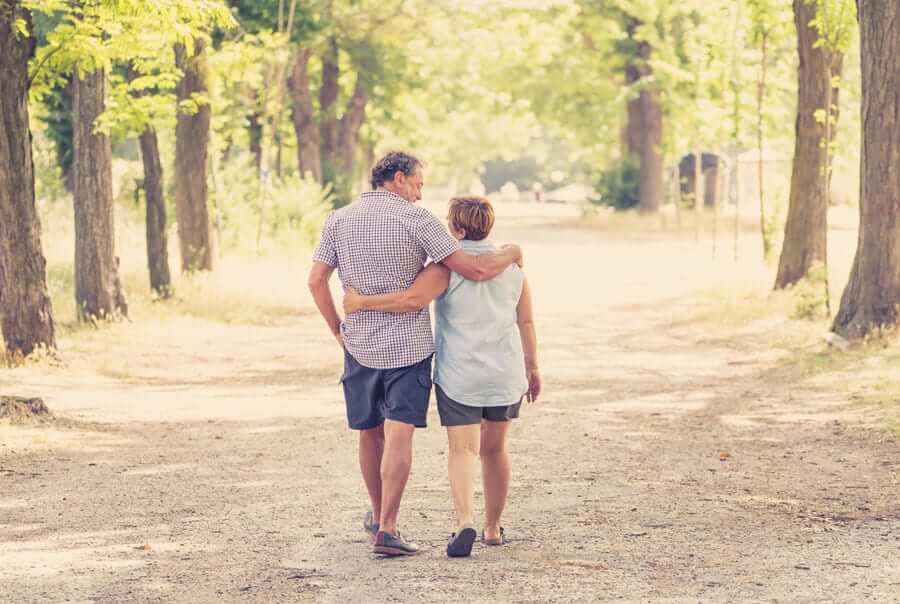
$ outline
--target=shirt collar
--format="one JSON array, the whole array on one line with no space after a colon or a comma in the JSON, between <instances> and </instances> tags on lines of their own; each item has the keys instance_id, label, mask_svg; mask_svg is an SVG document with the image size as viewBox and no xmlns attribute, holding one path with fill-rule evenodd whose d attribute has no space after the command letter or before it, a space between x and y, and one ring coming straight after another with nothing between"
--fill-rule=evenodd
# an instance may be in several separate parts
<instances>
[{"instance_id":1,"label":"shirt collar","mask_svg":"<svg viewBox=\"0 0 900 604\"><path fill-rule=\"evenodd\" d=\"M409 203L408 201L393 192L387 191L379 191L369 191L361 193L360 197L360 201L380 200L381 201L395 201L405 203Z\"/></svg>"},{"instance_id":2,"label":"shirt collar","mask_svg":"<svg viewBox=\"0 0 900 604\"><path fill-rule=\"evenodd\" d=\"M465 239L460 241L461 245L463 249L476 250L494 250L495 246L487 239L479 241L474 241Z\"/></svg>"}]
</instances>

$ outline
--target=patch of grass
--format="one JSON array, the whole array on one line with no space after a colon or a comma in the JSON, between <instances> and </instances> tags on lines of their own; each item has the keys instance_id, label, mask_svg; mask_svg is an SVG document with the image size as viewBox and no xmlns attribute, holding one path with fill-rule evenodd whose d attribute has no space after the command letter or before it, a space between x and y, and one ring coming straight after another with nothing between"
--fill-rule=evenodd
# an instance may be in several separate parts
<instances>
[{"instance_id":1,"label":"patch of grass","mask_svg":"<svg viewBox=\"0 0 900 604\"><path fill-rule=\"evenodd\" d=\"M615 211L608 206L585 203L582 207L582 214L578 224L600 230L625 235L657 235L661 234L678 235L686 239L693 238L697 216L692 208L683 208L676 213L674 203L663 206L658 214L649 215L641 213L636 209ZM699 217L701 238L710 238L715 229L721 242L721 254L730 254L734 229L734 211L727 213L721 210L717 220L711 208L702 208ZM742 214L738 221L738 230L742 239L749 235L758 237L759 231L758 217Z\"/></svg>"},{"instance_id":2,"label":"patch of grass","mask_svg":"<svg viewBox=\"0 0 900 604\"><path fill-rule=\"evenodd\" d=\"M877 337L853 345L848 351L831 348L813 351L794 349L789 357L782 359L770 375L770 379L781 381L797 381L827 378L825 387L834 389L836 393L865 406L879 409L886 428L900 437L900 353L897 349L894 337Z\"/></svg>"},{"instance_id":3,"label":"patch of grass","mask_svg":"<svg viewBox=\"0 0 900 604\"><path fill-rule=\"evenodd\" d=\"M822 263L815 263L810 269L806 277L794 285L790 290L796 301L792 314L792 318L813 320L827 318L827 289L828 285L826 269Z\"/></svg>"},{"instance_id":4,"label":"patch of grass","mask_svg":"<svg viewBox=\"0 0 900 604\"><path fill-rule=\"evenodd\" d=\"M173 271L174 297L165 300L159 299L150 291L148 273L132 270L122 275L131 320L136 321L149 319L164 320L180 317L196 318L228 324L234 323L264 325L275 323L297 313L300 302L308 298L305 288L305 275L299 271L297 266L286 260L280 261L270 258L248 260L226 257L215 271L180 275ZM57 325L62 335L73 335L93 328L77 321L74 293L73 266L57 264L48 269L49 284ZM307 263L298 262L302 267Z\"/></svg>"},{"instance_id":5,"label":"patch of grass","mask_svg":"<svg viewBox=\"0 0 900 604\"><path fill-rule=\"evenodd\" d=\"M798 306L818 312L821 292L812 297L809 292L791 290L772 292L769 283L746 278L729 288L712 288L700 292L697 297L702 301L672 326L706 334L698 343L736 345L753 349L779 348L788 353L762 379L788 383L821 379L839 395L881 411L887 429L900 437L900 334L889 331L852 344L848 349L829 348L823 338L830 328L830 320L820 315L811 317L798 318Z\"/></svg>"},{"instance_id":6,"label":"patch of grass","mask_svg":"<svg viewBox=\"0 0 900 604\"><path fill-rule=\"evenodd\" d=\"M291 238L288 230L265 240L265 253L255 253L255 235L249 235L241 246L230 248L226 255L216 258L216 269L209 273L183 274L179 272L177 238L174 233L170 234L169 261L175 295L169 300L159 300L150 289L143 222L135 212L122 211L117 213L116 230L120 272L132 321L195 318L229 324L237 323L259 325L272 324L297 313L298 307L309 300L305 278L311 253L308 234ZM76 313L73 254L74 247L71 208L62 203L54 203L42 209L45 254L48 262L48 285L59 334L63 336L77 336L95 329L78 321Z\"/></svg>"}]
</instances>

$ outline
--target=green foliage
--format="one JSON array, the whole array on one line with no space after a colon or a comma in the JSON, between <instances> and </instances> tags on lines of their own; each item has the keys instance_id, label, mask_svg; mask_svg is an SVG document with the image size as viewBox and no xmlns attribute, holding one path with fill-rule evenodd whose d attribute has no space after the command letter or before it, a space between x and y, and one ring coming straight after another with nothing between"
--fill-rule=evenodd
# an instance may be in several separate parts
<instances>
[{"instance_id":1,"label":"green foliage","mask_svg":"<svg viewBox=\"0 0 900 604\"><path fill-rule=\"evenodd\" d=\"M492 159L484 163L484 175L482 179L488 194L500 191L503 186L509 182L513 183L520 191L533 189L536 184L544 185L541 178L539 163L534 157L523 157L514 160Z\"/></svg>"},{"instance_id":2,"label":"green foliage","mask_svg":"<svg viewBox=\"0 0 900 604\"><path fill-rule=\"evenodd\" d=\"M271 100L265 95L267 75L273 71L275 65L288 60L288 50L282 38L271 32L262 32L258 34L245 34L240 39L224 41L216 52L211 53L208 62L210 77L209 81L211 105L214 157L225 151L221 146L237 145L243 149L249 149L250 143L247 131L249 114L257 114L261 117L265 110L270 115L274 109L269 101L267 108L264 98ZM292 129L280 123L282 135L287 136Z\"/></svg>"},{"instance_id":3,"label":"green foliage","mask_svg":"<svg viewBox=\"0 0 900 604\"><path fill-rule=\"evenodd\" d=\"M263 241L268 246L292 243L310 247L319 236L321 227L333 205L333 196L330 188L310 180L291 175L281 180L274 178L264 190L264 210ZM254 158L248 154L242 154L220 166L221 181L217 190L211 193L215 198L215 206L218 210L222 238L221 245L225 251L246 252L251 251L252 235L256 231L260 216L260 186L254 166Z\"/></svg>"},{"instance_id":4,"label":"green foliage","mask_svg":"<svg viewBox=\"0 0 900 604\"><path fill-rule=\"evenodd\" d=\"M596 187L602 196L593 203L611 207L617 210L631 209L637 207L639 202L639 184L640 168L638 162L630 157L610 164L602 173Z\"/></svg>"},{"instance_id":5,"label":"green foliage","mask_svg":"<svg viewBox=\"0 0 900 604\"><path fill-rule=\"evenodd\" d=\"M751 38L754 44L759 44L765 39L782 36L791 29L791 20L784 20L785 10L790 11L790 4L779 0L745 0L750 10L750 20L751 26L750 30Z\"/></svg>"},{"instance_id":6,"label":"green foliage","mask_svg":"<svg viewBox=\"0 0 900 604\"><path fill-rule=\"evenodd\" d=\"M54 202L64 198L67 193L64 186L63 174L58 157L58 148L49 139L51 134L50 127L35 116L33 116L32 131L32 144L35 179L35 192L38 203L49 201Z\"/></svg>"},{"instance_id":7,"label":"green foliage","mask_svg":"<svg viewBox=\"0 0 900 604\"><path fill-rule=\"evenodd\" d=\"M828 317L827 289L828 285L826 267L821 263L816 262L810 269L805 278L794 285L791 289L795 302L791 317L797 319L816 320Z\"/></svg>"},{"instance_id":8,"label":"green foliage","mask_svg":"<svg viewBox=\"0 0 900 604\"><path fill-rule=\"evenodd\" d=\"M227 0L228 5L232 7L233 15L242 31L252 35L276 32L280 23L285 31L287 27L291 1L267 0ZM301 43L311 39L321 32L323 28L327 23L327 3L320 0L306 0L297 2L295 10L291 41ZM279 7L282 11L279 18Z\"/></svg>"},{"instance_id":9,"label":"green foliage","mask_svg":"<svg viewBox=\"0 0 900 604\"><path fill-rule=\"evenodd\" d=\"M816 29L818 37L815 47L823 47L833 52L846 54L851 48L858 29L856 4L854 0L804 0L810 4L815 4L816 10L816 17L810 22L810 26Z\"/></svg>"},{"instance_id":10,"label":"green foliage","mask_svg":"<svg viewBox=\"0 0 900 604\"><path fill-rule=\"evenodd\" d=\"M94 0L77 3L60 0L25 0L24 5L34 12L43 14L50 26L30 68L32 81L31 95L34 100L40 100L57 88L65 85L71 75L79 76L101 68L111 75L111 104L96 127L106 132L141 132L154 115L149 102L129 102L127 98L132 90L171 90L179 76L170 50L177 42L193 49L193 40L214 27L231 27L235 23L229 10L218 0ZM115 77L115 65L133 66L140 76L130 85L121 69Z\"/></svg>"},{"instance_id":11,"label":"green foliage","mask_svg":"<svg viewBox=\"0 0 900 604\"><path fill-rule=\"evenodd\" d=\"M74 159L73 138L73 131L72 98L64 86L56 86L48 93L44 99L43 107L38 109L37 113L46 126L46 136L54 145L56 161L62 174L67 173L71 168Z\"/></svg>"}]
</instances>

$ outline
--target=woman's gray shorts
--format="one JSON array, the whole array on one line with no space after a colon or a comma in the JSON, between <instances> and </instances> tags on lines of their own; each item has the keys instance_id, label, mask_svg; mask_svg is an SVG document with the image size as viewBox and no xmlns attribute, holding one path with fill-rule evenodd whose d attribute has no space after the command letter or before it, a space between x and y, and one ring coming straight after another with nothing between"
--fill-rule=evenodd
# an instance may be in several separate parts
<instances>
[{"instance_id":1,"label":"woman's gray shorts","mask_svg":"<svg viewBox=\"0 0 900 604\"><path fill-rule=\"evenodd\" d=\"M487 407L479 407L466 405L451 399L437 383L435 387L438 409L442 427L480 424L483 419L488 421L501 422L508 421L519 417L521 399L516 403L508 405Z\"/></svg>"}]
</instances>

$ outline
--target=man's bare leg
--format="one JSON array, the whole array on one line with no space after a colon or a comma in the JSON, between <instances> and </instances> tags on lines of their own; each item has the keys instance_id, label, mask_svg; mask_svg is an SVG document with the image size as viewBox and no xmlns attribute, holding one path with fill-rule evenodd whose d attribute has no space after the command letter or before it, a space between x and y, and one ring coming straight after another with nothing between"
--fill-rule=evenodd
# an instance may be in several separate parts
<instances>
[{"instance_id":1,"label":"man's bare leg","mask_svg":"<svg viewBox=\"0 0 900 604\"><path fill-rule=\"evenodd\" d=\"M396 525L402 496L410 473L412 459L412 442L415 429L413 425L386 419L384 425L384 449L381 467L381 499L380 530L395 536L397 531Z\"/></svg>"},{"instance_id":2,"label":"man's bare leg","mask_svg":"<svg viewBox=\"0 0 900 604\"><path fill-rule=\"evenodd\" d=\"M359 431L359 466L372 503L373 516L376 520L380 518L382 503L382 490L381 467L385 443L384 426L382 424L374 428Z\"/></svg>"},{"instance_id":3,"label":"man's bare leg","mask_svg":"<svg viewBox=\"0 0 900 604\"><path fill-rule=\"evenodd\" d=\"M486 540L500 539L500 519L505 506L508 494L511 474L509 459L506 449L506 435L511 421L495 422L483 420L481 426L481 438L480 453L482 466L483 484L485 500L485 517L484 536Z\"/></svg>"},{"instance_id":4,"label":"man's bare leg","mask_svg":"<svg viewBox=\"0 0 900 604\"><path fill-rule=\"evenodd\" d=\"M480 424L473 425L451 426L447 428L449 445L448 464L448 471L450 486L457 518L457 534L462 528L473 527L474 487L475 468L480 444Z\"/></svg>"}]
</instances>

